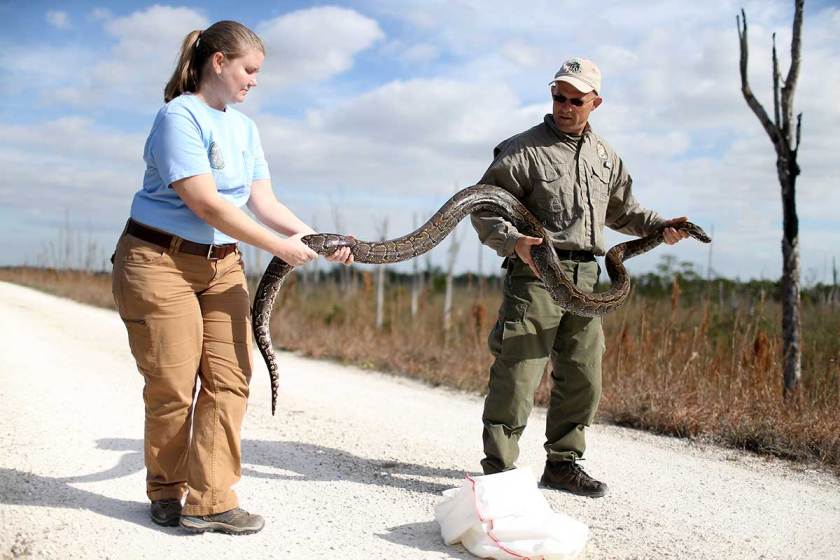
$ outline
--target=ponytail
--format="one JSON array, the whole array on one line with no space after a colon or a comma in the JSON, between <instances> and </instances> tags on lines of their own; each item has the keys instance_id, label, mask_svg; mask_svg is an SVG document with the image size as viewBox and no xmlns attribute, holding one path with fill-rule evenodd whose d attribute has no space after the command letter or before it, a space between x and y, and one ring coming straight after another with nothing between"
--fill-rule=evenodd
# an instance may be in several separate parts
<instances>
[{"instance_id":1,"label":"ponytail","mask_svg":"<svg viewBox=\"0 0 840 560\"><path fill-rule=\"evenodd\" d=\"M200 84L203 70L207 62L216 52L220 52L228 59L237 58L253 48L265 53L264 45L256 34L241 23L228 20L216 22L204 31L196 30L189 33L183 41L174 73L166 85L164 91L164 99L166 103L186 92L196 92Z\"/></svg>"},{"instance_id":2,"label":"ponytail","mask_svg":"<svg viewBox=\"0 0 840 560\"><path fill-rule=\"evenodd\" d=\"M195 59L196 59L195 52L200 38L202 34L202 30L194 30L187 35L182 44L176 68L168 83L166 84L164 92L164 101L167 103L185 92L193 92L197 90L200 73L196 68Z\"/></svg>"}]
</instances>

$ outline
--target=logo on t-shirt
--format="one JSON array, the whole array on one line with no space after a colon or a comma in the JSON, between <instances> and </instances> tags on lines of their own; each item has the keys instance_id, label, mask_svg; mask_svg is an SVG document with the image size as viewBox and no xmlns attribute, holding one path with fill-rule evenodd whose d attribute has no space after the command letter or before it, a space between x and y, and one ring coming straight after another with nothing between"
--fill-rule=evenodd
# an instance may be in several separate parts
<instances>
[{"instance_id":1,"label":"logo on t-shirt","mask_svg":"<svg viewBox=\"0 0 840 560\"><path fill-rule=\"evenodd\" d=\"M209 160L211 168L219 170L224 168L225 164L222 155L221 150L216 142L211 142L209 150Z\"/></svg>"}]
</instances>

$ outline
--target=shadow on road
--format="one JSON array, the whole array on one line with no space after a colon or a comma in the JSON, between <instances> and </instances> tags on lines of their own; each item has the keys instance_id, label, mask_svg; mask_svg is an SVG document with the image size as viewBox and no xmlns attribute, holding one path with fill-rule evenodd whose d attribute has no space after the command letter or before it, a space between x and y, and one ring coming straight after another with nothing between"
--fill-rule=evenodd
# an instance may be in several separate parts
<instances>
[{"instance_id":1,"label":"shadow on road","mask_svg":"<svg viewBox=\"0 0 840 560\"><path fill-rule=\"evenodd\" d=\"M389 528L387 533L377 533L376 536L390 542L423 551L434 552L441 552L449 554L451 558L467 558L472 559L476 558L459 545L454 547L447 546L442 540L437 522L433 521L406 524Z\"/></svg>"},{"instance_id":2,"label":"shadow on road","mask_svg":"<svg viewBox=\"0 0 840 560\"><path fill-rule=\"evenodd\" d=\"M149 518L149 507L148 503L116 499L72 486L66 479L43 476L10 468L0 468L0 503L6 505L16 505L89 510L94 513L131 523L150 529L163 531L175 535L179 534L177 528L166 528L155 525ZM103 480L101 477L91 480Z\"/></svg>"},{"instance_id":3,"label":"shadow on road","mask_svg":"<svg viewBox=\"0 0 840 560\"><path fill-rule=\"evenodd\" d=\"M243 463L257 466L262 465L290 472L295 474L268 473L247 467L243 468L243 476L287 480L328 481L347 481L378 486L389 486L416 492L439 494L444 490L458 485L465 475L465 471L402 462L364 458L339 449L292 441L274 441L244 440L243 445ZM448 479L447 483L440 483L440 478Z\"/></svg>"},{"instance_id":4,"label":"shadow on road","mask_svg":"<svg viewBox=\"0 0 840 560\"><path fill-rule=\"evenodd\" d=\"M339 449L291 441L243 440L243 476L282 480L313 481L346 481L377 486L389 486L417 492L438 494L444 490L459 484L465 473L460 470L365 458ZM9 468L0 468L0 504L82 509L149 528L178 534L177 528L163 528L153 524L148 518L148 503L110 498L72 485L116 479L134 474L144 469L142 439L108 438L97 440L97 449L123 452L116 465L102 471L68 477L49 477ZM379 535L383 539L420 549L433 543L440 544L428 550L453 552L440 542L436 524L432 521L389 528L388 533ZM282 472L263 472L260 467L276 469ZM442 484L439 479L448 479Z\"/></svg>"}]
</instances>

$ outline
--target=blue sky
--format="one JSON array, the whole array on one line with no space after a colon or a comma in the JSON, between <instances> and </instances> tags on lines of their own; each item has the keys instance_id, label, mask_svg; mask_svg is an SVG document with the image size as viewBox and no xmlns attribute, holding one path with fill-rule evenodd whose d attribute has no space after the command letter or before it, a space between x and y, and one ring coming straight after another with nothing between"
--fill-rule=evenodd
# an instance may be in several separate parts
<instances>
[{"instance_id":1,"label":"blue sky","mask_svg":"<svg viewBox=\"0 0 840 560\"><path fill-rule=\"evenodd\" d=\"M781 206L772 145L740 95L735 17L741 2L599 2L595 11L591 2L401 1L368 0L356 2L248 2L238 9L228 2L173 4L134 2L0 2L0 45L4 53L0 84L4 102L0 110L0 235L13 241L0 257L0 264L39 263L57 254L65 223L69 223L76 252L91 244L106 257L120 232L143 173L142 148L182 39L190 31L224 18L242 21L263 36L268 53L258 87L239 108L253 118L260 128L278 197L315 228L377 239L386 219L389 238L407 233L417 218L427 218L457 189L477 182L498 142L537 123L550 108L547 83L564 58L576 55L592 58L602 67L604 104L592 115L592 126L618 150L633 175L636 199L667 217L686 215L715 234L711 266L720 275L743 278L777 278L781 271ZM832 259L840 256L840 195L836 186L839 166L834 137L840 127L840 8L830 1L806 4L802 71L794 108L804 113L798 189L803 278L807 282L829 280ZM744 1L750 26L750 77L753 90L770 111L770 35L776 31L783 71L788 65L792 1ZM632 272L651 270L666 253L706 271L709 248L686 240L675 248L661 248L628 264ZM473 231L466 225L460 229L459 271L478 268L480 248ZM483 271L496 267L496 255L484 250ZM447 241L431 255L434 263L445 263ZM624 238L611 233L610 244Z\"/></svg>"}]
</instances>

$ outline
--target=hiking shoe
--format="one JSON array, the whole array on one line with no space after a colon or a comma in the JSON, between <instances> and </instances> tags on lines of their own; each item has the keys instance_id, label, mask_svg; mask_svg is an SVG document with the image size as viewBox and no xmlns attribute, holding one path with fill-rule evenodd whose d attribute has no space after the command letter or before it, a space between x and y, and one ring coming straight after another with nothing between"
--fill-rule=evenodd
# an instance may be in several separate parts
<instances>
[{"instance_id":1,"label":"hiking shoe","mask_svg":"<svg viewBox=\"0 0 840 560\"><path fill-rule=\"evenodd\" d=\"M192 532L201 533L206 531L219 532L235 535L241 535L255 533L261 530L265 523L262 517L255 514L251 514L240 508L236 508L222 513L200 516L180 516L180 526Z\"/></svg>"},{"instance_id":2,"label":"hiking shoe","mask_svg":"<svg viewBox=\"0 0 840 560\"><path fill-rule=\"evenodd\" d=\"M150 515L152 521L157 524L163 526L177 526L180 518L182 506L180 500L176 499L164 499L151 502Z\"/></svg>"},{"instance_id":3,"label":"hiking shoe","mask_svg":"<svg viewBox=\"0 0 840 560\"><path fill-rule=\"evenodd\" d=\"M547 462L540 482L542 486L549 488L568 492L576 495L590 497L603 497L607 491L607 485L590 477L575 461L567 462Z\"/></svg>"}]
</instances>

